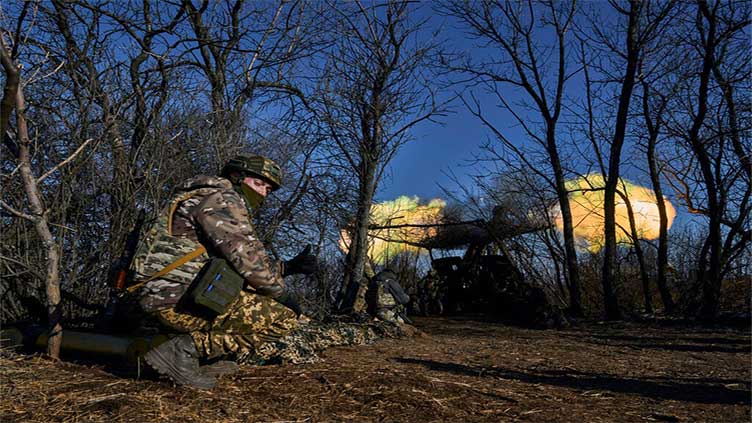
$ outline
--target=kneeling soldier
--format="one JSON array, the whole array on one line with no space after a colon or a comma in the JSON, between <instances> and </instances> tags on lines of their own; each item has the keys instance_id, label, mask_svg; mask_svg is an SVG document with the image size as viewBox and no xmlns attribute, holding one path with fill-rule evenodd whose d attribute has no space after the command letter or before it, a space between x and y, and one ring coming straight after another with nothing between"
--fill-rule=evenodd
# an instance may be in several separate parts
<instances>
[{"instance_id":1,"label":"kneeling soldier","mask_svg":"<svg viewBox=\"0 0 752 423\"><path fill-rule=\"evenodd\" d=\"M291 260L279 263L269 258L252 224L251 211L259 206L267 195L280 187L281 171L275 163L261 156L239 156L226 163L219 177L197 176L180 185L175 196L139 245L133 264L138 300L142 310L157 321L164 331L179 334L147 353L144 358L151 367L180 384L208 390L215 385L218 369L200 365L199 360L221 358L251 351L265 342L284 336L296 327L301 310L285 287L283 277L295 273L312 273L316 267L316 259L307 249ZM224 370L231 370L237 365L224 361Z\"/></svg>"},{"instance_id":2,"label":"kneeling soldier","mask_svg":"<svg viewBox=\"0 0 752 423\"><path fill-rule=\"evenodd\" d=\"M410 297L406 294L397 280L396 274L388 268L380 272L373 277L370 282L366 294L366 302L368 306L368 311L372 316L382 320L398 324L405 323L411 323L407 317L403 306L410 301Z\"/></svg>"}]
</instances>

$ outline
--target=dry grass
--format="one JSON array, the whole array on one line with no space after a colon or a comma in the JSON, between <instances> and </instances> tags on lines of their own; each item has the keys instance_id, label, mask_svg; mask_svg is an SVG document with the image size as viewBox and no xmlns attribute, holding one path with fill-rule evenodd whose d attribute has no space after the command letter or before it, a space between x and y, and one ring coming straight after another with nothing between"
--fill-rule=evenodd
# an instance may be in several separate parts
<instances>
[{"instance_id":1,"label":"dry grass","mask_svg":"<svg viewBox=\"0 0 752 423\"><path fill-rule=\"evenodd\" d=\"M6 353L0 359L0 422L283 422L362 421L710 421L738 422L750 420L750 331L722 328L673 327L637 325L597 325L560 331L535 331L470 320L430 318L416 322L423 334L407 339L386 339L371 345L332 348L321 355L322 361L313 364L245 367L237 374L224 378L216 389L206 393L160 381L118 377L103 366L80 365Z\"/></svg>"}]
</instances>

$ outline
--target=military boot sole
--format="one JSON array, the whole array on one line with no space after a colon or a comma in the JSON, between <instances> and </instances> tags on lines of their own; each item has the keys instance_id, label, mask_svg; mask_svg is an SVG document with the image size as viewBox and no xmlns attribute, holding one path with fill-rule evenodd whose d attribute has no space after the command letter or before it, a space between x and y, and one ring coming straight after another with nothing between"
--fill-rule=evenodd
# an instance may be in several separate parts
<instances>
[{"instance_id":1,"label":"military boot sole","mask_svg":"<svg viewBox=\"0 0 752 423\"><path fill-rule=\"evenodd\" d=\"M211 377L219 377L231 374L238 372L240 368L238 364L234 361L230 361L222 360L214 363L202 366L199 368L199 372L206 376Z\"/></svg>"},{"instance_id":2,"label":"military boot sole","mask_svg":"<svg viewBox=\"0 0 752 423\"><path fill-rule=\"evenodd\" d=\"M145 361L155 370L160 374L167 377L177 384L189 386L200 389L209 390L216 386L216 379L197 373L194 378L187 375L176 366L174 364L168 355L158 350L158 348L150 351L144 355Z\"/></svg>"}]
</instances>

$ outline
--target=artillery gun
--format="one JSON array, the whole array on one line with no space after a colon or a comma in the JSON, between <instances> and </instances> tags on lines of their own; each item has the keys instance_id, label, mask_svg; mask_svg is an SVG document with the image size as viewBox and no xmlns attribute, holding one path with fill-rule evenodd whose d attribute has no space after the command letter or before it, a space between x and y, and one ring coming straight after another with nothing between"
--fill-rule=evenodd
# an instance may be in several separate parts
<instances>
[{"instance_id":1,"label":"artillery gun","mask_svg":"<svg viewBox=\"0 0 752 423\"><path fill-rule=\"evenodd\" d=\"M547 222L526 217L515 220L503 207L496 207L490 221L481 220L453 222L449 221L430 225L411 225L417 227L431 227L430 236L390 240L407 243L430 251L437 249L449 251L464 250L463 255L431 259L432 270L420 281L418 299L419 307L424 314L471 314L482 313L510 323L533 327L559 327L566 324L566 319L561 309L549 297L543 288L526 279L506 252L504 241L513 237L550 228ZM375 229L390 229L387 225Z\"/></svg>"}]
</instances>

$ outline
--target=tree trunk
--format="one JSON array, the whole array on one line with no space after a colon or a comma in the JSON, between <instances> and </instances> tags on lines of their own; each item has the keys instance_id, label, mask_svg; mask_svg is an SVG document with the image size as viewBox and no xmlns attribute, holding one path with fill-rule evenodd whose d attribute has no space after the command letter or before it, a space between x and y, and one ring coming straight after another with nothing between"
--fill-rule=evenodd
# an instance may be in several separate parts
<instances>
[{"instance_id":1,"label":"tree trunk","mask_svg":"<svg viewBox=\"0 0 752 423\"><path fill-rule=\"evenodd\" d=\"M702 304L700 312L701 317L708 319L714 318L718 313L721 279L721 212L718 202L717 188L708 152L704 143L700 138L700 130L706 117L710 75L714 65L714 52L716 45L715 31L716 27L716 18L708 9L706 2L701 0L699 4L700 13L698 19L702 16L707 20L708 30L704 37L703 67L700 76L700 84L698 94L698 110L689 133L689 140L696 157L702 173L708 203L707 212L709 219L708 236L706 240L707 249L703 248L703 254L699 261L698 277L702 283ZM702 26L701 21L698 26Z\"/></svg>"},{"instance_id":2,"label":"tree trunk","mask_svg":"<svg viewBox=\"0 0 752 423\"><path fill-rule=\"evenodd\" d=\"M61 323L59 263L60 255L56 242L50 230L46 212L39 187L31 167L30 140L25 114L25 101L20 80L20 73L4 43L0 44L2 64L6 74L6 78L3 102L1 132L5 133L13 106L16 110L16 115L19 171L23 188L29 202L28 207L32 215L23 215L33 222L37 234L42 242L45 251L46 268L45 283L47 302L48 325L49 329L47 347L47 353L54 358L58 358L62 339L62 327Z\"/></svg>"},{"instance_id":3,"label":"tree trunk","mask_svg":"<svg viewBox=\"0 0 752 423\"><path fill-rule=\"evenodd\" d=\"M635 80L639 51L637 31L640 11L640 3L636 0L631 0L627 33L627 61L624 79L622 84L617 113L614 137L610 149L608 175L605 186L604 197L604 261L602 279L606 319L611 320L621 319L621 314L613 287L616 271L616 257L617 249L615 231L615 196L620 174L621 151L624 143L629 107Z\"/></svg>"},{"instance_id":4,"label":"tree trunk","mask_svg":"<svg viewBox=\"0 0 752 423\"><path fill-rule=\"evenodd\" d=\"M354 310L358 292L363 282L368 251L368 229L370 222L370 211L373 199L375 180L375 163L362 163L360 183L356 214L347 261L346 289L341 309L343 311L350 312L363 310Z\"/></svg>"},{"instance_id":5,"label":"tree trunk","mask_svg":"<svg viewBox=\"0 0 752 423\"><path fill-rule=\"evenodd\" d=\"M110 105L109 95L102 91L100 96L103 107L103 114L102 119L105 125L106 138L109 142L112 152L113 166L111 175L112 181L110 188L110 203L109 246L112 259L118 258L123 246L136 209L136 200L133 191L131 167L127 150L119 129L116 117L109 112Z\"/></svg>"},{"instance_id":6,"label":"tree trunk","mask_svg":"<svg viewBox=\"0 0 752 423\"><path fill-rule=\"evenodd\" d=\"M576 317L581 317L583 313L581 301L580 282L571 211L569 200L569 194L566 188L563 172L556 144L554 126L550 124L547 133L547 148L555 178L557 190L557 195L560 208L563 225L563 231L565 254L566 273L568 284L570 300L569 310L571 314Z\"/></svg>"},{"instance_id":7,"label":"tree trunk","mask_svg":"<svg viewBox=\"0 0 752 423\"><path fill-rule=\"evenodd\" d=\"M658 133L658 128L656 127L649 136L647 153L648 163L652 185L656 198L656 203L659 214L659 234L657 256L657 278L656 282L660 293L665 312L670 314L675 311L675 304L667 285L668 253L668 239L667 234L668 220L660 178L655 152Z\"/></svg>"},{"instance_id":8,"label":"tree trunk","mask_svg":"<svg viewBox=\"0 0 752 423\"><path fill-rule=\"evenodd\" d=\"M646 313L653 314L652 297L650 293L650 285L642 248L639 242L639 235L637 231L632 205L626 192L622 193L622 194L622 199L624 200L627 210L630 227L630 232L634 247L635 253L637 257L641 280L643 289L644 309Z\"/></svg>"}]
</instances>

